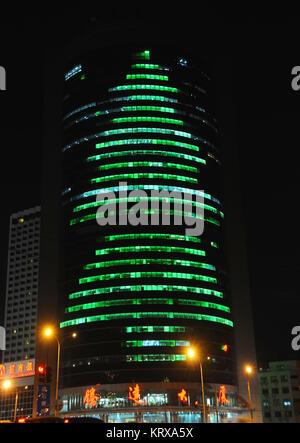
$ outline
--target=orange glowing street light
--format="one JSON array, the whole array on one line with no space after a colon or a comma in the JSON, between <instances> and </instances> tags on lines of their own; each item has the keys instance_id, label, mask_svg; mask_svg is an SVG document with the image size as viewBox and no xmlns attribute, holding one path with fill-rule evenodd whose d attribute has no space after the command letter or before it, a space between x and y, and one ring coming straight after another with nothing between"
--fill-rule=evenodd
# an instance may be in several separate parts
<instances>
[{"instance_id":1,"label":"orange glowing street light","mask_svg":"<svg viewBox=\"0 0 300 443\"><path fill-rule=\"evenodd\" d=\"M16 389L15 401L14 410L14 423L16 420L17 409L18 397L18 390ZM11 388L12 386L12 384L10 380L5 380L3 383L3 388L7 390Z\"/></svg>"},{"instance_id":2,"label":"orange glowing street light","mask_svg":"<svg viewBox=\"0 0 300 443\"><path fill-rule=\"evenodd\" d=\"M203 422L206 423L206 413L205 402L204 389L203 374L203 370L201 356L199 353L197 356L195 349L191 347L187 349L187 356L190 358L194 358L198 356L199 360L200 373L201 381L202 398L203 410Z\"/></svg>"},{"instance_id":3,"label":"orange glowing street light","mask_svg":"<svg viewBox=\"0 0 300 443\"><path fill-rule=\"evenodd\" d=\"M248 393L249 399L249 406L250 410L251 420L253 420L253 407L251 394L250 383L250 376L253 372L253 367L249 365L246 365L245 367L245 371L247 374L248 375L247 380Z\"/></svg>"},{"instance_id":4,"label":"orange glowing street light","mask_svg":"<svg viewBox=\"0 0 300 443\"><path fill-rule=\"evenodd\" d=\"M59 374L60 359L61 341L68 337L65 337L60 341L55 333L55 329L50 326L49 326L44 329L43 334L46 338L50 338L54 337L56 339L57 343L57 364L56 379L55 400L55 416L57 415L58 397ZM72 338L76 338L78 333L74 332L71 336Z\"/></svg>"}]
</instances>

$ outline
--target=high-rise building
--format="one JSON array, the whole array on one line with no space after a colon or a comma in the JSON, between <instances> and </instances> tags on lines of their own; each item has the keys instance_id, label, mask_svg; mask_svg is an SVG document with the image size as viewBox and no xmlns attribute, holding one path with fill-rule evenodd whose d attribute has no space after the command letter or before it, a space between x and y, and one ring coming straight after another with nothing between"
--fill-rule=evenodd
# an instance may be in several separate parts
<instances>
[{"instance_id":1,"label":"high-rise building","mask_svg":"<svg viewBox=\"0 0 300 443\"><path fill-rule=\"evenodd\" d=\"M278 361L276 362L269 362L268 367L259 369L259 384L262 407L263 419L264 423L300 423L300 393L299 389L300 383L300 361Z\"/></svg>"},{"instance_id":2,"label":"high-rise building","mask_svg":"<svg viewBox=\"0 0 300 443\"><path fill-rule=\"evenodd\" d=\"M132 406L155 407L159 417L145 418L146 410L139 411L143 420L163 420L168 413L168 421L200 420L198 406L202 404L199 364L199 354L203 365L205 402L211 413L210 421L247 413L247 384L243 370L243 363L256 362L244 256L242 231L233 224L240 221L238 193L228 198L224 206L224 191L230 190L235 167L230 161L235 155L230 130L224 138L219 126L220 101L226 96L225 90L218 98L215 66L209 51L197 55L169 35L164 39L149 33L146 38L137 38L136 27L127 30L124 45L120 43L120 28L112 26L91 34L61 51L53 47L48 55L52 62L46 66L46 85L44 201L47 215L42 222L41 285L44 302L39 305L39 326L55 321L55 306L59 306L61 351L60 396L63 401L62 413L97 413L109 420L133 420ZM196 221L204 224L204 232L200 237L186 230ZM103 196L111 206L105 214L100 214ZM187 358L188 347L194 347L197 356L194 361ZM234 208L232 212L226 225L226 206ZM182 409L184 394L185 390L189 411ZM222 174L223 163L233 168ZM120 407L116 417L110 408ZM175 191L175 200L165 194ZM108 217L111 222L106 225L100 221ZM76 340L70 339L73 332L77 333ZM253 400L257 393L253 382ZM223 185L224 175L230 184ZM177 222L181 216L186 224Z\"/></svg>"},{"instance_id":3,"label":"high-rise building","mask_svg":"<svg viewBox=\"0 0 300 443\"><path fill-rule=\"evenodd\" d=\"M34 379L35 367L36 339L39 268L40 228L41 207L37 206L32 208L12 214L10 218L8 259L6 293L5 320L6 341L0 368L0 380L1 384L6 380L10 380L12 386L6 390L1 386L0 407L0 419L13 419L16 410L16 417L32 415L33 406Z\"/></svg>"},{"instance_id":4,"label":"high-rise building","mask_svg":"<svg viewBox=\"0 0 300 443\"><path fill-rule=\"evenodd\" d=\"M64 287L65 311L61 324L64 333L79 331L78 345L65 343L64 370L64 385L71 386L81 383L88 366L88 383L105 382L107 368L120 383L138 377L143 381L160 381L167 377L174 381L185 379L190 368L186 360L186 348L192 345L199 346L213 359L206 375L207 381L234 384L233 343L233 326L223 247L223 213L219 183L220 153L218 142L218 132L209 77L204 67L174 50L162 47L134 51L122 48L98 52L83 58L66 73L65 80L63 161L64 165L62 206L64 213L66 246ZM110 207L108 226L99 226L97 211L106 200L96 201L103 193L108 194ZM179 225L181 216L189 216L194 223L204 221L204 234L186 234L187 226ZM129 210L139 201L143 202L138 207L147 215L141 223L141 215L131 216ZM160 203L168 204L172 190L179 194L167 210ZM174 226L169 212L179 218ZM185 206L189 201L183 199L192 199L193 203L189 210ZM224 343L228 345L229 352L222 351ZM195 201L199 195L203 202Z\"/></svg>"},{"instance_id":5,"label":"high-rise building","mask_svg":"<svg viewBox=\"0 0 300 443\"><path fill-rule=\"evenodd\" d=\"M10 218L9 239L9 245L6 292L5 321L6 339L6 349L3 354L3 363L21 360L35 358L37 309L39 269L40 225L41 208L39 206L12 214Z\"/></svg>"}]
</instances>

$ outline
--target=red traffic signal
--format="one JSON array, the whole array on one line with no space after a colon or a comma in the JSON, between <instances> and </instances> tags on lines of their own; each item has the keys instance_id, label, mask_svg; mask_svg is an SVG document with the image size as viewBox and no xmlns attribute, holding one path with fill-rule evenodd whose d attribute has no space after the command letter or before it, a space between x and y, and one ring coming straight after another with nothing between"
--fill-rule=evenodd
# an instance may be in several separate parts
<instances>
[{"instance_id":1,"label":"red traffic signal","mask_svg":"<svg viewBox=\"0 0 300 443\"><path fill-rule=\"evenodd\" d=\"M37 372L39 383L45 383L46 379L46 365L39 365L37 368Z\"/></svg>"},{"instance_id":2,"label":"red traffic signal","mask_svg":"<svg viewBox=\"0 0 300 443\"><path fill-rule=\"evenodd\" d=\"M40 375L44 375L45 373L45 366L43 365L39 365L37 369L37 373Z\"/></svg>"}]
</instances>

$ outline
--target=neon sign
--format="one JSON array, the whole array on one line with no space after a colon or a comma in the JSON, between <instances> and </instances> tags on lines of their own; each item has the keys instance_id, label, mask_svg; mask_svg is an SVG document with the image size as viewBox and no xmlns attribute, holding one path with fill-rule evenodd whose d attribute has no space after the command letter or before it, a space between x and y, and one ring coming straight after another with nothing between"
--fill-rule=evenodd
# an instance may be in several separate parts
<instances>
[{"instance_id":1,"label":"neon sign","mask_svg":"<svg viewBox=\"0 0 300 443\"><path fill-rule=\"evenodd\" d=\"M188 401L187 394L186 396L187 392L183 389L182 390L179 394L178 392L178 397L179 397L182 403L187 403Z\"/></svg>"},{"instance_id":2,"label":"neon sign","mask_svg":"<svg viewBox=\"0 0 300 443\"><path fill-rule=\"evenodd\" d=\"M140 399L140 388L138 384L136 384L136 386L134 388L130 386L129 389L129 393L128 397L129 399L137 404L141 404L143 403Z\"/></svg>"},{"instance_id":3,"label":"neon sign","mask_svg":"<svg viewBox=\"0 0 300 443\"><path fill-rule=\"evenodd\" d=\"M84 398L84 404L85 404L90 408L95 408L100 397L98 396L100 395L96 395L96 390L93 386L92 388L86 390Z\"/></svg>"},{"instance_id":4,"label":"neon sign","mask_svg":"<svg viewBox=\"0 0 300 443\"><path fill-rule=\"evenodd\" d=\"M219 403L224 404L224 403L229 404L230 402L231 401L226 398L226 389L224 385L221 385L219 391L219 397L218 399Z\"/></svg>"},{"instance_id":5,"label":"neon sign","mask_svg":"<svg viewBox=\"0 0 300 443\"><path fill-rule=\"evenodd\" d=\"M4 364L0 364L0 378L9 378L24 377L31 376L35 375L35 360L23 360L25 361L11 362L13 363Z\"/></svg>"}]
</instances>

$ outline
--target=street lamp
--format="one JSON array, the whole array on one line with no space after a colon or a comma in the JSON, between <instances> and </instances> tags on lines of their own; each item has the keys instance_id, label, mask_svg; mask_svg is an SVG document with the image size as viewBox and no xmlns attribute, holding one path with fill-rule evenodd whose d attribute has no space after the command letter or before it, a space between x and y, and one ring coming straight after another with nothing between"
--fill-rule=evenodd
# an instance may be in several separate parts
<instances>
[{"instance_id":1,"label":"street lamp","mask_svg":"<svg viewBox=\"0 0 300 443\"><path fill-rule=\"evenodd\" d=\"M249 365L246 365L245 370L246 373L248 377L247 378L247 385L248 389L249 403L250 410L251 420L253 420L253 407L251 394L250 381L250 376L253 372L253 368Z\"/></svg>"},{"instance_id":2,"label":"street lamp","mask_svg":"<svg viewBox=\"0 0 300 443\"><path fill-rule=\"evenodd\" d=\"M201 380L202 399L203 409L203 422L206 423L206 409L205 402L204 389L203 374L203 370L201 357L202 356L198 355L199 359L199 363ZM189 348L187 351L187 356L190 358L194 358L198 356L193 348Z\"/></svg>"},{"instance_id":3,"label":"street lamp","mask_svg":"<svg viewBox=\"0 0 300 443\"><path fill-rule=\"evenodd\" d=\"M18 390L16 389L15 401L14 408L14 423L16 420L17 409L18 399ZM12 384L10 380L5 380L3 383L3 388L6 390L10 389L12 386Z\"/></svg>"},{"instance_id":4,"label":"street lamp","mask_svg":"<svg viewBox=\"0 0 300 443\"><path fill-rule=\"evenodd\" d=\"M61 343L67 336L65 337L60 341L57 336L54 332L53 328L49 327L47 327L44 331L44 336L48 338L54 337L56 339L57 343L57 365L56 378L55 399L55 416L57 415L58 399L58 395L59 377L60 357ZM76 338L77 337L77 333L73 332L71 336L72 338Z\"/></svg>"}]
</instances>

